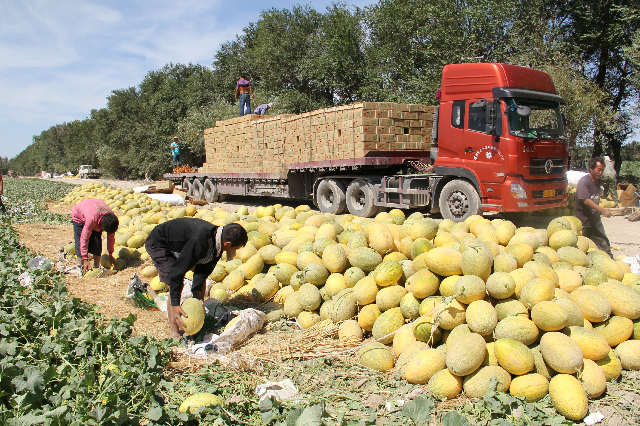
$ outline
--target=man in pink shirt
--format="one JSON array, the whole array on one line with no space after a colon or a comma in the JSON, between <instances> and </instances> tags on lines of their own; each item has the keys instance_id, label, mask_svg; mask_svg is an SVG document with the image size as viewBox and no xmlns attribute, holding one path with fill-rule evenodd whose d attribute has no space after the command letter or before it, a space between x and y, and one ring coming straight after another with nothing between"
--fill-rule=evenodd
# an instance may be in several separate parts
<instances>
[{"instance_id":1,"label":"man in pink shirt","mask_svg":"<svg viewBox=\"0 0 640 426\"><path fill-rule=\"evenodd\" d=\"M102 231L107 232L107 249L111 263L114 264L115 260L112 255L114 250L115 238L114 234L118 228L119 222L118 218L104 201L97 199L86 199L75 205L72 210L72 217L74 233L75 248L83 274L92 267L88 255L92 253L94 268L98 267L102 249Z\"/></svg>"}]
</instances>

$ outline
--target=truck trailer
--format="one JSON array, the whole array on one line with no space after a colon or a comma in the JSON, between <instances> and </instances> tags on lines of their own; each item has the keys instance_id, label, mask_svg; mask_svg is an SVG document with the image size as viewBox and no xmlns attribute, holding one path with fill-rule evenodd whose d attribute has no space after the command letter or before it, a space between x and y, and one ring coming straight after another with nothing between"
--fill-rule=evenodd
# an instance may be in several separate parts
<instances>
[{"instance_id":1,"label":"truck trailer","mask_svg":"<svg viewBox=\"0 0 640 426\"><path fill-rule=\"evenodd\" d=\"M310 201L323 212L337 214L347 211L353 215L371 217L386 208L418 208L458 222L483 211L499 212L506 217L542 209L566 206L568 201L566 173L568 166L568 150L562 106L566 101L557 93L552 79L547 73L526 67L497 63L449 64L443 68L440 105L432 106L378 102L364 102L296 115L264 116L246 116L217 122L214 128L205 130L206 164L196 173L164 174L165 178L187 189L190 196L212 202L219 201L228 195L281 197Z\"/></svg>"}]
</instances>

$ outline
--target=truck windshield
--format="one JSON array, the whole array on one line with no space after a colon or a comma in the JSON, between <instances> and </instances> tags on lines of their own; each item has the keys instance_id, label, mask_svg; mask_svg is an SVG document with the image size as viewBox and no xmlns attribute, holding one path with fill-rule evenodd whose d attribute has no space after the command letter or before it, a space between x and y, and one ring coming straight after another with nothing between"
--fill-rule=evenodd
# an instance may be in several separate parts
<instances>
[{"instance_id":1,"label":"truck windshield","mask_svg":"<svg viewBox=\"0 0 640 426\"><path fill-rule=\"evenodd\" d=\"M564 130L562 118L558 103L531 99L517 98L517 99L506 99L509 132L514 136L539 139L541 138L556 139L564 138ZM518 112L518 107L528 107L531 113L527 116L523 115Z\"/></svg>"}]
</instances>

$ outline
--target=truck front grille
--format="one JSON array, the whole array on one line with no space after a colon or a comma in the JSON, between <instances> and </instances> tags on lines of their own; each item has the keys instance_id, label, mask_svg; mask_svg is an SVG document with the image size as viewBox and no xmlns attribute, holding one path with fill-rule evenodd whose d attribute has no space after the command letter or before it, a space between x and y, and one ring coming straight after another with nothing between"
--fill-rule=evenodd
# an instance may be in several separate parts
<instances>
[{"instance_id":1,"label":"truck front grille","mask_svg":"<svg viewBox=\"0 0 640 426\"><path fill-rule=\"evenodd\" d=\"M540 157L530 158L529 173L532 176L560 175L564 174L565 166L565 159L561 157L556 158Z\"/></svg>"}]
</instances>

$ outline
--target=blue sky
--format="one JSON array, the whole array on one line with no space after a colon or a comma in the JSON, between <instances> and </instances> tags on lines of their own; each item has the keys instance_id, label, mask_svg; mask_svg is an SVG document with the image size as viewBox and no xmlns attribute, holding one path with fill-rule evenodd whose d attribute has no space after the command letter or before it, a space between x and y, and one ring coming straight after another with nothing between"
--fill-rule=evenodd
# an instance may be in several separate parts
<instances>
[{"instance_id":1,"label":"blue sky","mask_svg":"<svg viewBox=\"0 0 640 426\"><path fill-rule=\"evenodd\" d=\"M167 63L195 63L210 66L215 52L222 42L233 39L247 25L258 20L260 11L272 8L289 8L298 3L307 4L321 12L333 2L329 0L293 1L251 1L191 0L172 1L156 0L103 1L67 0L1 0L0 5L0 156L12 158L28 146L34 136L56 124L86 118L92 109L100 109L106 105L106 98L114 90L138 85L149 71L160 68ZM372 4L374 0L355 0L347 3L362 7Z\"/></svg>"}]
</instances>

